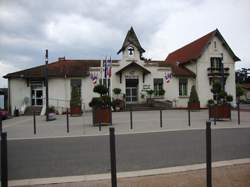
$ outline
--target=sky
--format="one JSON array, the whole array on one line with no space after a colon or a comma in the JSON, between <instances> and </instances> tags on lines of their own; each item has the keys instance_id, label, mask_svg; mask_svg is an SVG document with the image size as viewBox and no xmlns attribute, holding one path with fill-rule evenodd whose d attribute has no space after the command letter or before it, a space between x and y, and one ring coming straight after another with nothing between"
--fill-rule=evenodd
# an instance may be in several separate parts
<instances>
[{"instance_id":1,"label":"sky","mask_svg":"<svg viewBox=\"0 0 250 187\"><path fill-rule=\"evenodd\" d=\"M244 67L250 68L250 58L249 54L250 40L250 0L157 0L153 1L145 0L34 0L0 0L0 87L7 87L7 81L1 77L9 73L43 64L45 49L49 49L49 62L55 61L60 57L65 57L68 59L102 59L106 56L112 56L113 59L120 59L117 53L121 46L128 30L132 25L142 46L146 51L144 57L156 60L164 60L169 53L198 38L218 28L221 33L229 45L241 61L236 63L236 69Z\"/></svg>"}]
</instances>

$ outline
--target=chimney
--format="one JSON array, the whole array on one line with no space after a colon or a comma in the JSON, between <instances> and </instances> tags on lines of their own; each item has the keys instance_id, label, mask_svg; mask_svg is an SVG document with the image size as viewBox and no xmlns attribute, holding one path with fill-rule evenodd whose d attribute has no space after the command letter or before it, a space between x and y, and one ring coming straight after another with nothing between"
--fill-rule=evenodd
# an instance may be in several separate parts
<instances>
[{"instance_id":1,"label":"chimney","mask_svg":"<svg viewBox=\"0 0 250 187\"><path fill-rule=\"evenodd\" d=\"M58 61L62 61L66 60L65 55L64 57L60 57L59 56Z\"/></svg>"}]
</instances>

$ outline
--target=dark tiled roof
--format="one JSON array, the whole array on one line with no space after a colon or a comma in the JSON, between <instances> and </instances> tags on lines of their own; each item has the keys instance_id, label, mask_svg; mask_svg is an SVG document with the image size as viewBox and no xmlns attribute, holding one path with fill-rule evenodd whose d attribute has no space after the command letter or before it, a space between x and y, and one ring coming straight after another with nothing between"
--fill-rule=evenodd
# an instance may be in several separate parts
<instances>
[{"instance_id":1,"label":"dark tiled roof","mask_svg":"<svg viewBox=\"0 0 250 187\"><path fill-rule=\"evenodd\" d=\"M167 64L171 65L174 74L178 76L191 76L195 75L193 72L184 67L184 64L197 60L202 54L206 47L215 35L222 41L224 46L235 61L241 60L233 53L233 52L224 39L218 30L217 28L216 30L215 30L196 40L173 52L169 54L165 60ZM176 63L179 62L179 65Z\"/></svg>"},{"instance_id":2,"label":"dark tiled roof","mask_svg":"<svg viewBox=\"0 0 250 187\"><path fill-rule=\"evenodd\" d=\"M89 67L99 67L100 65L100 61L102 60L77 60L59 59L61 60L48 64L48 73L49 77L84 77L88 76L89 72ZM41 65L36 67L16 72L5 75L4 78L42 78L44 77L45 65ZM117 62L117 60L113 60L112 62Z\"/></svg>"},{"instance_id":3,"label":"dark tiled roof","mask_svg":"<svg viewBox=\"0 0 250 187\"><path fill-rule=\"evenodd\" d=\"M116 53L118 54L126 48L129 44L133 44L140 52L141 53L145 52L145 51L141 46L135 32L134 33L133 27L131 27L127 34L122 46L122 48Z\"/></svg>"}]
</instances>

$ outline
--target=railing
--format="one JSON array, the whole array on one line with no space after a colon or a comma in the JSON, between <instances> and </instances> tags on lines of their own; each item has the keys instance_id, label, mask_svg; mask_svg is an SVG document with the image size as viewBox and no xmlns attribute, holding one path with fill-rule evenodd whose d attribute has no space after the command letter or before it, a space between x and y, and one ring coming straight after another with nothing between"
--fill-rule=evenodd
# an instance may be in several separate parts
<instances>
[{"instance_id":1,"label":"railing","mask_svg":"<svg viewBox=\"0 0 250 187\"><path fill-rule=\"evenodd\" d=\"M228 67L222 68L224 69L220 68L209 67L208 69L207 67L208 76L222 76L224 72L224 76L228 76L229 74L229 68Z\"/></svg>"}]
</instances>

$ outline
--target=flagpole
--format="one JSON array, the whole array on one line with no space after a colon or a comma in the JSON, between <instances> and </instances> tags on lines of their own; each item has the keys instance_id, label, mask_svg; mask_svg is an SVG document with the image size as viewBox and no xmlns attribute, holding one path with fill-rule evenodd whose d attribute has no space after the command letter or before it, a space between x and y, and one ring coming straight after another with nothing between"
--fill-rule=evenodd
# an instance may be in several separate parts
<instances>
[{"instance_id":1,"label":"flagpole","mask_svg":"<svg viewBox=\"0 0 250 187\"><path fill-rule=\"evenodd\" d=\"M113 95L112 88L112 64L111 55L110 57L110 67L109 72L110 70L109 74L110 80L110 92L111 102L112 100L112 93Z\"/></svg>"},{"instance_id":2,"label":"flagpole","mask_svg":"<svg viewBox=\"0 0 250 187\"><path fill-rule=\"evenodd\" d=\"M100 67L100 75L101 81L101 85L103 85L103 60L101 60Z\"/></svg>"}]
</instances>

